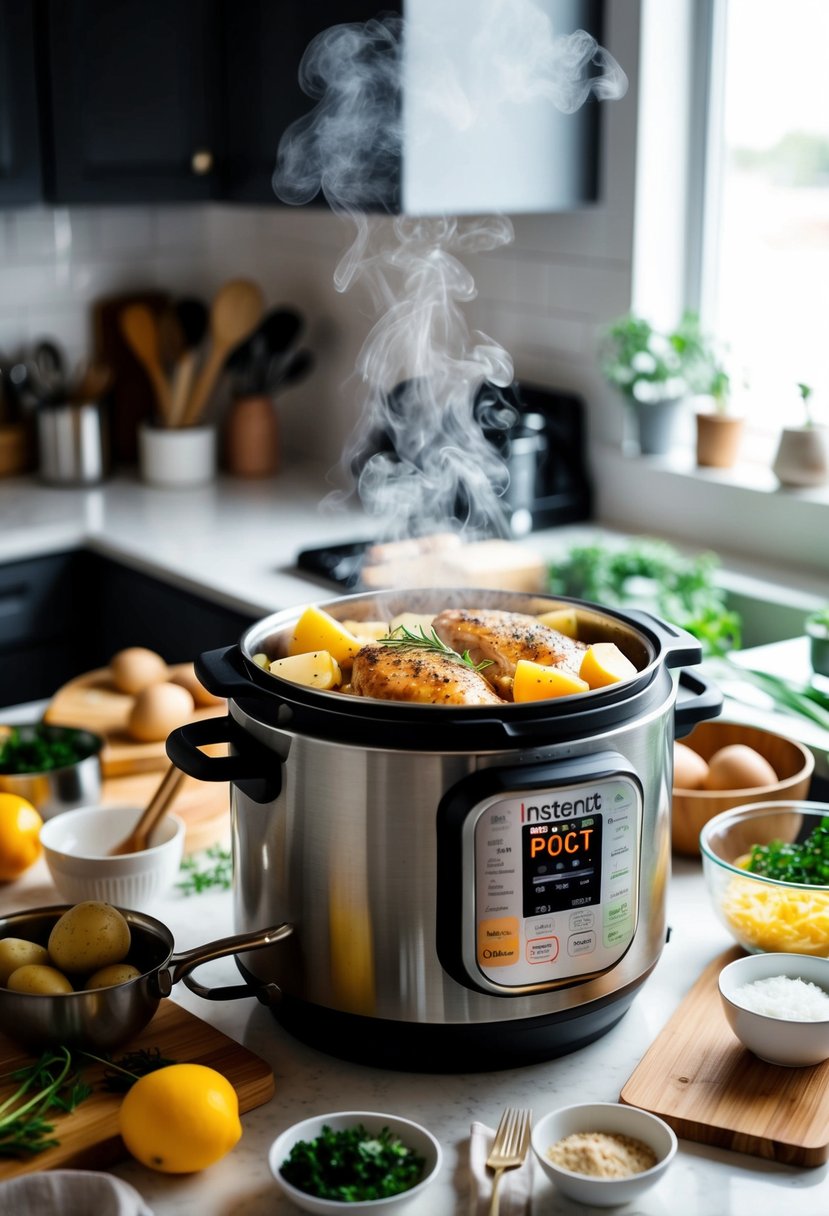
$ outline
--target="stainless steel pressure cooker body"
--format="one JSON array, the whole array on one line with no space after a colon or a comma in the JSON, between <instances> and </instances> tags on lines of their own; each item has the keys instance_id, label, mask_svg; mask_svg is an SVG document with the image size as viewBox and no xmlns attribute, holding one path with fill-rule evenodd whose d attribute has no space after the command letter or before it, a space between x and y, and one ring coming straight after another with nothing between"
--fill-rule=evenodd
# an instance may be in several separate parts
<instances>
[{"instance_id":1,"label":"stainless steel pressure cooker body","mask_svg":"<svg viewBox=\"0 0 829 1216\"><path fill-rule=\"evenodd\" d=\"M554 700L492 707L415 705L312 690L276 678L253 661L254 654L281 655L300 610L275 614L252 627L238 645L201 655L196 670L208 688L229 698L229 716L186 725L169 737L167 751L175 764L198 778L231 781L235 929L241 933L266 923L290 922L294 933L281 944L246 958L246 978L282 993L273 1012L292 1034L325 1050L369 1063L432 1071L500 1068L567 1053L602 1035L618 1021L658 960L666 938L665 898L670 869L670 808L673 740L721 708L720 692L686 670L675 681L670 670L700 661L697 639L642 612L617 612L569 599L576 608L580 639L614 641L634 661L638 676L609 688ZM563 601L521 594L437 589L345 597L320 605L339 620L391 620L399 611L438 612L451 601L536 615ZM207 757L198 747L219 740L231 744L228 757Z\"/></svg>"}]
</instances>

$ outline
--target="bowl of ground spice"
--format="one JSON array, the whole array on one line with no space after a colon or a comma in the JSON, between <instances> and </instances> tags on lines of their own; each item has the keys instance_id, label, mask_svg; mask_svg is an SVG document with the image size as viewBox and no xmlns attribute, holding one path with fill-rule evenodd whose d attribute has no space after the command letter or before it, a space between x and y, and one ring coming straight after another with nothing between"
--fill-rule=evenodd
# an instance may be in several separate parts
<instances>
[{"instance_id":1,"label":"bowl of ground spice","mask_svg":"<svg viewBox=\"0 0 829 1216\"><path fill-rule=\"evenodd\" d=\"M576 1202L601 1207L612 1207L630 1202L661 1179L677 1151L677 1140L673 1131L663 1120L639 1108L613 1103L584 1103L557 1109L540 1118L534 1125L532 1136L533 1151L543 1171L558 1189Z\"/></svg>"}]
</instances>

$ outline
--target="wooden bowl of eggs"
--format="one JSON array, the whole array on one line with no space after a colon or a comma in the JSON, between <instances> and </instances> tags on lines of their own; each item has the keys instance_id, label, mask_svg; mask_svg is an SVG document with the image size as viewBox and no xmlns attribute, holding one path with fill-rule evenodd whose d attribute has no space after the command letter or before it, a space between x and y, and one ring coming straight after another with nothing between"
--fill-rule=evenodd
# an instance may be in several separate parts
<instances>
[{"instance_id":1,"label":"wooden bowl of eggs","mask_svg":"<svg viewBox=\"0 0 829 1216\"><path fill-rule=\"evenodd\" d=\"M685 739L674 743L674 770L672 804L672 847L674 852L688 856L699 856L699 834L705 824L714 816L735 806L757 802L807 798L815 761L811 751L796 740L747 724L715 719L699 723Z\"/></svg>"}]
</instances>

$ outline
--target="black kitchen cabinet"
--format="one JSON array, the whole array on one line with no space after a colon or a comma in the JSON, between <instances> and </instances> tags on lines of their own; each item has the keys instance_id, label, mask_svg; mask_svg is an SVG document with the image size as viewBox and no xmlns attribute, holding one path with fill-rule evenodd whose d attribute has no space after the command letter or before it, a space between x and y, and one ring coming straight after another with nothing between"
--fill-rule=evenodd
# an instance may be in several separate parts
<instances>
[{"instance_id":1,"label":"black kitchen cabinet","mask_svg":"<svg viewBox=\"0 0 829 1216\"><path fill-rule=\"evenodd\" d=\"M49 125L51 138L47 188L50 199L57 202L136 202L204 200L216 196L217 166L223 150L216 143L219 134L221 32L219 0L48 0L44 10Z\"/></svg>"},{"instance_id":2,"label":"black kitchen cabinet","mask_svg":"<svg viewBox=\"0 0 829 1216\"><path fill-rule=\"evenodd\" d=\"M36 68L35 11L30 0L0 0L0 206L15 206L40 200L43 193L41 149Z\"/></svg>"},{"instance_id":3,"label":"black kitchen cabinet","mask_svg":"<svg viewBox=\"0 0 829 1216\"><path fill-rule=\"evenodd\" d=\"M399 12L402 4L382 3L378 0L324 0L311 4L270 0L223 0L224 45L223 65L224 75L225 153L221 175L220 195L228 200L258 203L278 203L272 184L279 140L290 124L313 108L314 102L300 89L298 78L299 64L309 43L320 32L338 23L365 22L381 13Z\"/></svg>"}]
</instances>

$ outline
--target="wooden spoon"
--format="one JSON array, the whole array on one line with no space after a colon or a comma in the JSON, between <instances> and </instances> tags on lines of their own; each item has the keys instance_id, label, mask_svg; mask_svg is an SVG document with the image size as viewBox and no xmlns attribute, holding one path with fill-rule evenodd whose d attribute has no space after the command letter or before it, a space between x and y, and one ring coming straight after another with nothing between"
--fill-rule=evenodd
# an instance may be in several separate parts
<instances>
[{"instance_id":1,"label":"wooden spoon","mask_svg":"<svg viewBox=\"0 0 829 1216\"><path fill-rule=\"evenodd\" d=\"M154 828L177 794L185 777L184 773L171 764L161 781L149 803L129 835L109 851L109 856L119 856L145 850L148 846L149 838Z\"/></svg>"},{"instance_id":2,"label":"wooden spoon","mask_svg":"<svg viewBox=\"0 0 829 1216\"><path fill-rule=\"evenodd\" d=\"M145 368L153 385L160 415L163 422L167 425L171 407L171 394L169 382L161 363L159 349L158 328L154 315L146 305L136 304L129 306L122 311L119 318L120 326L123 335L133 352Z\"/></svg>"},{"instance_id":3,"label":"wooden spoon","mask_svg":"<svg viewBox=\"0 0 829 1216\"><path fill-rule=\"evenodd\" d=\"M264 310L264 298L258 285L248 280L239 279L227 282L218 291L212 303L210 317L211 350L205 364L200 373L182 419L182 426L193 425L199 421L226 361L232 350L249 336L261 321Z\"/></svg>"}]
</instances>

